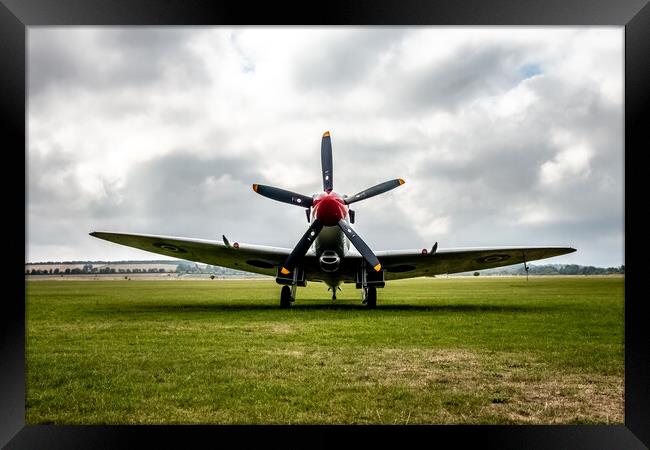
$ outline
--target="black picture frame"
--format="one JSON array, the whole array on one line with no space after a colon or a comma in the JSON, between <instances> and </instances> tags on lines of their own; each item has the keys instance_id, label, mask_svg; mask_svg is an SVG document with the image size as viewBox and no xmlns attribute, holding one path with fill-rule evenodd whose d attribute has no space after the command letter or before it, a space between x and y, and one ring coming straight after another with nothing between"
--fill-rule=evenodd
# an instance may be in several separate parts
<instances>
[{"instance_id":1,"label":"black picture frame","mask_svg":"<svg viewBox=\"0 0 650 450\"><path fill-rule=\"evenodd\" d=\"M343 0L319 4L209 2L200 0L120 0L0 0L0 123L3 129L5 173L3 178L6 234L25 236L25 201L16 194L20 173L14 166L25 165L26 135L26 27L40 25L244 25L273 24L334 25L612 25L625 27L625 199L647 192L642 187L643 155L649 147L645 139L648 124L650 65L650 7L647 0L604 1L570 0L504 0L488 2L478 0L440 1L412 0ZM25 425L25 296L24 265L15 255L25 254L25 248L18 238L8 238L10 278L0 315L2 324L0 347L0 444L9 449L58 448L175 447L201 443L218 447L235 438L240 446L259 439L303 446L305 437L313 444L337 445L354 437L368 443L407 444L407 438L430 445L448 442L456 447L471 444L489 448L579 448L628 449L647 448L650 444L650 389L650 358L648 329L645 325L643 283L649 264L641 259L649 252L643 222L635 214L643 214L645 201L626 203L625 216L625 426L430 426L386 427L309 426L294 428L287 426L67 426ZM10 162L10 155L19 155L14 162Z\"/></svg>"}]
</instances>

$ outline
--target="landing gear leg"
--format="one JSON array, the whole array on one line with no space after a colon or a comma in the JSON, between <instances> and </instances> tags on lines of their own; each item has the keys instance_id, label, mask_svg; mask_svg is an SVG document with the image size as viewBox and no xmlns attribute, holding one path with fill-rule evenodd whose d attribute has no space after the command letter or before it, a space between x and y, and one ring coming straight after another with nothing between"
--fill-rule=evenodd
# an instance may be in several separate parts
<instances>
[{"instance_id":1,"label":"landing gear leg","mask_svg":"<svg viewBox=\"0 0 650 450\"><path fill-rule=\"evenodd\" d=\"M377 287L372 286L365 288L365 301L366 305L369 309L373 309L376 308L377 293L376 288Z\"/></svg>"},{"instance_id":2,"label":"landing gear leg","mask_svg":"<svg viewBox=\"0 0 650 450\"><path fill-rule=\"evenodd\" d=\"M297 287L298 278L297 277L298 273L298 269L296 268L293 273L293 281L291 286L286 285L282 287L281 296L281 308L290 308L292 303L295 302Z\"/></svg>"},{"instance_id":3,"label":"landing gear leg","mask_svg":"<svg viewBox=\"0 0 650 450\"><path fill-rule=\"evenodd\" d=\"M276 279L279 283L284 284L281 290L280 301L280 308L290 308L292 303L295 302L296 297L296 293L299 280L298 274L300 273L300 267L295 267L293 273L291 280L291 284L285 284L288 278L284 277L280 277L279 272ZM301 286L305 286L306 284L303 279L301 282Z\"/></svg>"},{"instance_id":4,"label":"landing gear leg","mask_svg":"<svg viewBox=\"0 0 650 450\"><path fill-rule=\"evenodd\" d=\"M332 290L332 300L334 301L337 299L336 292L338 289L340 292L341 288L337 286L334 287L329 287L327 291Z\"/></svg>"},{"instance_id":5,"label":"landing gear leg","mask_svg":"<svg viewBox=\"0 0 650 450\"><path fill-rule=\"evenodd\" d=\"M376 304L377 294L376 287L372 286L367 286L369 287L362 288L362 303L366 305L370 309L376 308Z\"/></svg>"},{"instance_id":6,"label":"landing gear leg","mask_svg":"<svg viewBox=\"0 0 650 450\"><path fill-rule=\"evenodd\" d=\"M288 285L284 285L281 290L280 303L280 307L284 309L286 309L290 308L292 299L291 296L291 289Z\"/></svg>"},{"instance_id":7,"label":"landing gear leg","mask_svg":"<svg viewBox=\"0 0 650 450\"><path fill-rule=\"evenodd\" d=\"M377 298L375 286L368 286L367 279L367 274L365 268L365 262L366 261L362 260L361 271L362 298L362 303L366 305L370 309L374 309L376 306L376 298Z\"/></svg>"},{"instance_id":8,"label":"landing gear leg","mask_svg":"<svg viewBox=\"0 0 650 450\"><path fill-rule=\"evenodd\" d=\"M340 287L336 286L332 287L328 287L327 289L328 291L332 291L332 301L336 300L336 291L340 291L341 289Z\"/></svg>"},{"instance_id":9,"label":"landing gear leg","mask_svg":"<svg viewBox=\"0 0 650 450\"><path fill-rule=\"evenodd\" d=\"M290 301L291 303L295 302L296 296L297 287L298 279L298 268L295 268L293 274L293 282L291 286Z\"/></svg>"}]
</instances>

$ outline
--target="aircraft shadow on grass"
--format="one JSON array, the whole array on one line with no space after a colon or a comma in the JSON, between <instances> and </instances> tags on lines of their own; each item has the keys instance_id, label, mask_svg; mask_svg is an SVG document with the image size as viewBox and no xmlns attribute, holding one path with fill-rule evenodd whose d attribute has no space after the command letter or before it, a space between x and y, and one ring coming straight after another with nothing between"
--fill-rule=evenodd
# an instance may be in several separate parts
<instances>
[{"instance_id":1,"label":"aircraft shadow on grass","mask_svg":"<svg viewBox=\"0 0 650 450\"><path fill-rule=\"evenodd\" d=\"M137 304L115 307L102 307L92 311L102 315L107 314L122 315L126 314L181 313L245 311L278 311L277 305L271 302L255 304L224 304L220 303L210 304L201 303L171 304ZM501 305L467 304L421 305L403 304L405 305L377 305L377 312L401 312L401 311L470 313L475 312L498 313L510 312L519 313L544 312L560 309L560 306L538 305ZM338 303L332 304L316 303L312 304L305 303L295 306L291 310L298 311L366 311L367 309L363 304L356 304ZM368 314L369 319L374 314Z\"/></svg>"}]
</instances>

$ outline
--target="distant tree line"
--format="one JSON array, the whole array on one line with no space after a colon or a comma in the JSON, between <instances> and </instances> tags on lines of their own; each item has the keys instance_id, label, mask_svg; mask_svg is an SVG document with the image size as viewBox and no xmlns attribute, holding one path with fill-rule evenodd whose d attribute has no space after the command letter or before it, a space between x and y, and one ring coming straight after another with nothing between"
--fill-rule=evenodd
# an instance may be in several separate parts
<instances>
[{"instance_id":1,"label":"distant tree line","mask_svg":"<svg viewBox=\"0 0 650 450\"><path fill-rule=\"evenodd\" d=\"M39 275L84 274L104 274L127 273L162 273L171 272L173 271L168 271L163 268L156 268L142 269L138 268L130 269L100 268L90 269L92 270L77 268L67 268L63 270L56 269L36 269L26 270L24 274L35 275Z\"/></svg>"},{"instance_id":2,"label":"distant tree line","mask_svg":"<svg viewBox=\"0 0 650 450\"><path fill-rule=\"evenodd\" d=\"M25 270L25 275L67 275L90 274L128 274L155 273L200 274L205 273L217 275L228 276L242 274L249 275L245 272L218 266L207 265L202 267L195 263L187 261L178 260L174 261L134 261L106 262L102 261L96 262L81 261L77 262L69 262L27 263L27 265L35 266L42 265L65 265L72 264L83 265L82 267L66 268L56 268L40 269L32 267ZM166 266L157 268L124 268L114 267L122 264L134 265L141 264L160 264ZM109 264L111 267L100 267ZM99 267L92 264L99 264Z\"/></svg>"},{"instance_id":3,"label":"distant tree line","mask_svg":"<svg viewBox=\"0 0 650 450\"><path fill-rule=\"evenodd\" d=\"M207 265L202 268L195 263L183 262L179 262L176 271L178 273L204 273L218 275L235 275L239 274L250 275L246 272L219 266Z\"/></svg>"},{"instance_id":4,"label":"distant tree line","mask_svg":"<svg viewBox=\"0 0 650 450\"><path fill-rule=\"evenodd\" d=\"M28 262L25 264L32 265L45 265L68 264L72 264L83 265L87 264L94 265L106 265L110 264L114 265L119 264L158 264L173 265L182 261L178 260L130 260L108 261L78 261L61 261L33 262Z\"/></svg>"},{"instance_id":5,"label":"distant tree line","mask_svg":"<svg viewBox=\"0 0 650 450\"><path fill-rule=\"evenodd\" d=\"M31 270L27 269L25 270L25 274L34 275L64 275L89 274L104 274L127 273L159 273L172 272L175 270L167 270L164 268L126 268L104 267L95 267L90 263L84 263L82 268L77 267L61 269L57 268L43 269L32 268ZM67 264L65 263L49 263L52 264ZM116 263L111 263L112 265L116 265ZM150 264L153 262L148 262L146 263ZM46 263L38 263L43 265Z\"/></svg>"},{"instance_id":6,"label":"distant tree line","mask_svg":"<svg viewBox=\"0 0 650 450\"><path fill-rule=\"evenodd\" d=\"M621 274L625 274L625 265L604 268L600 267L576 265L577 264L569 264L567 265L528 265L529 269L528 273L531 275L600 275ZM523 265L506 268L496 268L483 271L484 274L505 274L526 275Z\"/></svg>"}]
</instances>

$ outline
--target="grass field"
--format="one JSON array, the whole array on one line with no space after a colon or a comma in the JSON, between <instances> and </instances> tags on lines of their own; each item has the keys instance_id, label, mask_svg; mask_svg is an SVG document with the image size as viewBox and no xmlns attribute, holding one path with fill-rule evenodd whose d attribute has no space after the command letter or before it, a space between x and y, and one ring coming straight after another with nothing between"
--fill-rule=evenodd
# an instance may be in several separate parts
<instances>
[{"instance_id":1,"label":"grass field","mask_svg":"<svg viewBox=\"0 0 650 450\"><path fill-rule=\"evenodd\" d=\"M26 302L27 338L26 420L28 424L209 423L381 423L385 424L514 423L623 423L624 347L624 277L564 277L460 278L453 277L389 282L378 294L377 310L367 310L361 305L359 291L347 284L333 304L324 285L316 282L298 290L298 300L291 310L279 310L279 287L273 280L151 281L28 281Z\"/></svg>"}]
</instances>

